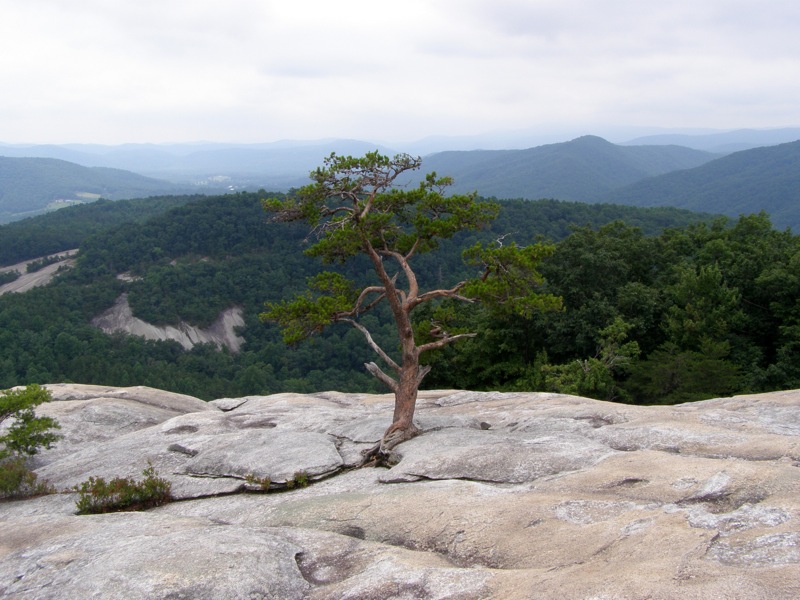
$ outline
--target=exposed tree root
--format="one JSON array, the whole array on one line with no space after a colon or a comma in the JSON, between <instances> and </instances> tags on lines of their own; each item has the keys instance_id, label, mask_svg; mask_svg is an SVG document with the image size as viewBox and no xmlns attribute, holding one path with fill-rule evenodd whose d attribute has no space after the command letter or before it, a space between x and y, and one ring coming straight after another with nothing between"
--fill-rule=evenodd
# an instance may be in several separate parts
<instances>
[{"instance_id":1,"label":"exposed tree root","mask_svg":"<svg viewBox=\"0 0 800 600\"><path fill-rule=\"evenodd\" d=\"M398 445L415 437L422 432L413 423L409 426L405 427L394 424L387 430L379 442L369 449L362 452L363 457L359 467L376 466L389 466L391 462L392 450Z\"/></svg>"}]
</instances>

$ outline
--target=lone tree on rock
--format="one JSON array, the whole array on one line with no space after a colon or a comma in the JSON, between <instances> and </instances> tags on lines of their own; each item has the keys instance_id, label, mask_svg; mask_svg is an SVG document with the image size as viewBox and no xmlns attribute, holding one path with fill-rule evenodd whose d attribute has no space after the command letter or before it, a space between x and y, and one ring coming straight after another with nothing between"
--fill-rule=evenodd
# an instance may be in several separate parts
<instances>
[{"instance_id":1,"label":"lone tree on rock","mask_svg":"<svg viewBox=\"0 0 800 600\"><path fill-rule=\"evenodd\" d=\"M360 287L336 272L323 272L310 279L307 292L291 300L268 304L261 320L278 322L287 343L296 343L335 323L346 323L358 329L392 374L386 372L374 362L364 366L395 393L394 420L370 455L387 454L394 446L419 434L413 420L419 386L431 367L419 365L421 354L477 334L471 333L448 333L436 321L428 320L423 332L412 320L412 312L419 306L448 299L466 302L489 301L521 314L560 307L560 299L535 291L544 282L537 270L540 261L552 252L552 246L542 244L520 247L500 241L491 246L475 245L464 253L465 259L482 268L476 279L461 281L447 288L422 291L411 262L417 255L437 249L439 241L464 230L475 230L497 217L499 205L477 200L475 194L445 196L445 190L453 181L430 172L418 186L406 188L395 185L399 175L420 168L421 159L402 154L391 158L372 152L358 158L331 155L310 175L313 182L282 199L265 199L263 204L277 222L306 221L316 241L305 252L328 263L342 263L358 255L367 255L378 280L375 284ZM388 304L399 337L400 359L395 361L375 340L358 318L384 302Z\"/></svg>"}]
</instances>

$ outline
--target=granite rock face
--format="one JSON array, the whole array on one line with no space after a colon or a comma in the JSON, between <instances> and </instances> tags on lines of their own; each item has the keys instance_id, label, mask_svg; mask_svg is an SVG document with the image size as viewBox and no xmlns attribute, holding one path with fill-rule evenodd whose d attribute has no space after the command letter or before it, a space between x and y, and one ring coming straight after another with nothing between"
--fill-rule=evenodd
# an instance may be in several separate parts
<instances>
[{"instance_id":1,"label":"granite rock face","mask_svg":"<svg viewBox=\"0 0 800 600\"><path fill-rule=\"evenodd\" d=\"M138 476L148 463L172 483L177 502L148 512L76 517L74 493L0 503L0 596L12 598L396 598L735 599L800 597L800 390L720 399L670 407L635 407L555 394L442 391L421 393L417 417L424 434L397 447L392 468L353 468L390 423L391 396L328 393L223 399L209 403L156 390L51 385L56 401L41 408L62 423L63 441L39 457L37 473L62 490L94 476ZM271 493L256 493L253 478L271 480ZM310 486L287 489L300 472L310 478Z\"/></svg>"},{"instance_id":2,"label":"granite rock face","mask_svg":"<svg viewBox=\"0 0 800 600\"><path fill-rule=\"evenodd\" d=\"M64 260L58 260L32 272L27 272L28 265L40 259L27 260L17 264L4 267L0 267L0 273L15 271L21 274L16 280L0 286L0 295L8 293L24 293L35 287L47 285L53 279L60 269L73 267L76 261L77 249L71 249L41 258L52 259L59 258Z\"/></svg>"},{"instance_id":3,"label":"granite rock face","mask_svg":"<svg viewBox=\"0 0 800 600\"><path fill-rule=\"evenodd\" d=\"M244 326L243 310L236 307L225 310L219 316L208 328L199 328L184 322L176 326L162 326L154 325L134 316L125 292L117 300L113 306L93 319L92 324L106 333L122 333L142 337L149 340L175 340L188 350L198 344L211 343L221 348L225 347L236 354L245 340L236 333L236 328Z\"/></svg>"}]
</instances>

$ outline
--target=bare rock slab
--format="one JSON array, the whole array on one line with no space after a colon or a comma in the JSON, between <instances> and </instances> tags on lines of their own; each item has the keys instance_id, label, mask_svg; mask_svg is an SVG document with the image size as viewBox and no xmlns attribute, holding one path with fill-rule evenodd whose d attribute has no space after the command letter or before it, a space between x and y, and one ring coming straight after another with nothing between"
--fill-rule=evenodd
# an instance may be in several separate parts
<instances>
[{"instance_id":1,"label":"bare rock slab","mask_svg":"<svg viewBox=\"0 0 800 600\"><path fill-rule=\"evenodd\" d=\"M532 481L546 475L575 470L593 465L613 453L608 447L589 439L568 434L535 438L521 434L467 429L448 429L429 433L406 442L396 454L400 462L381 477L381 481L388 483L424 479L467 479L475 481L516 484Z\"/></svg>"},{"instance_id":2,"label":"bare rock slab","mask_svg":"<svg viewBox=\"0 0 800 600\"><path fill-rule=\"evenodd\" d=\"M251 475L260 478L268 477L274 482L285 483L301 473L313 479L333 474L342 467L343 461L332 440L326 435L304 432L289 432L277 430L262 430L248 433L245 437L238 433L224 434L201 440L197 443L188 440L181 446L189 450L190 459L184 467L184 474L199 477L231 477L244 479Z\"/></svg>"},{"instance_id":3,"label":"bare rock slab","mask_svg":"<svg viewBox=\"0 0 800 600\"><path fill-rule=\"evenodd\" d=\"M501 599L562 598L569 600L648 598L655 600L796 599L800 591L800 390L727 398L675 406L627 406L560 394L429 391L420 394L417 423L423 434L396 447L395 464L389 469L354 469L361 451L377 441L390 420L392 399L384 395L326 393L255 396L204 403L196 399L161 396L157 390L57 386L58 401L41 408L62 418L64 438L43 458L36 473L65 489L92 476L137 476L149 462L171 482L178 501L143 514L77 517L72 493L0 504L0 596L13 598L132 597ZM269 478L279 490L301 470L311 477L311 486L275 493L248 493L247 477Z\"/></svg>"},{"instance_id":4,"label":"bare rock slab","mask_svg":"<svg viewBox=\"0 0 800 600\"><path fill-rule=\"evenodd\" d=\"M215 525L204 520L178 519L148 514L123 513L97 517L49 519L31 519L11 525L0 523L0 537L26 538L32 541L46 539L46 543L8 552L0 562L0 596L11 599L116 598L140 599L183 598L216 600L222 598L303 599L311 588L295 561L302 549L283 536L268 531Z\"/></svg>"},{"instance_id":5,"label":"bare rock slab","mask_svg":"<svg viewBox=\"0 0 800 600\"><path fill-rule=\"evenodd\" d=\"M171 481L173 495L180 499L230 493L244 489L247 480L253 477L261 479L268 478L274 483L285 483L301 472L312 479L329 475L342 468L343 462L332 437L323 434L266 428L238 428L228 414L202 412L170 419L156 426L138 430L94 445L39 468L37 474L59 489L71 489L92 475L110 479L116 477L139 477L145 468L152 465L161 476Z\"/></svg>"},{"instance_id":6,"label":"bare rock slab","mask_svg":"<svg viewBox=\"0 0 800 600\"><path fill-rule=\"evenodd\" d=\"M193 397L140 386L128 388L75 384L53 384L45 386L55 401L40 406L37 412L41 415L55 418L61 426L59 433L62 438L53 449L43 451L35 457L34 466L42 466L103 442L115 439L123 435L160 424L178 415L208 411L217 412L216 407Z\"/></svg>"}]
</instances>

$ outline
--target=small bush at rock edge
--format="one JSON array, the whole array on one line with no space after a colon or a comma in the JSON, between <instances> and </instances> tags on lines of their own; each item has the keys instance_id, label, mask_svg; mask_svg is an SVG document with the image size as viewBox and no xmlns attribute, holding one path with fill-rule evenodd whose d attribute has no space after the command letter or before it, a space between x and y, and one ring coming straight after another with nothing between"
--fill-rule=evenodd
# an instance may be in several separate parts
<instances>
[{"instance_id":1,"label":"small bush at rock edge","mask_svg":"<svg viewBox=\"0 0 800 600\"><path fill-rule=\"evenodd\" d=\"M309 479L307 473L303 471L299 471L295 473L293 478L287 480L285 485L287 489L292 489L296 487L307 487L309 484Z\"/></svg>"},{"instance_id":2,"label":"small bush at rock edge","mask_svg":"<svg viewBox=\"0 0 800 600\"><path fill-rule=\"evenodd\" d=\"M144 510L165 504L172 500L170 482L158 476L151 464L143 472L144 479L140 481L129 478L115 478L107 482L101 477L92 477L74 488L80 495L76 504L79 514L95 514L124 511Z\"/></svg>"},{"instance_id":3,"label":"small bush at rock edge","mask_svg":"<svg viewBox=\"0 0 800 600\"><path fill-rule=\"evenodd\" d=\"M29 470L25 457L13 456L0 461L0 498L25 498L55 493L55 489L45 481L38 481L36 474Z\"/></svg>"}]
</instances>

